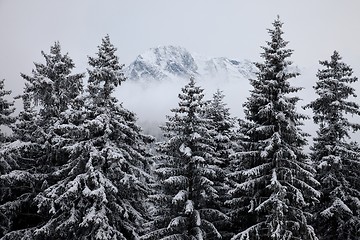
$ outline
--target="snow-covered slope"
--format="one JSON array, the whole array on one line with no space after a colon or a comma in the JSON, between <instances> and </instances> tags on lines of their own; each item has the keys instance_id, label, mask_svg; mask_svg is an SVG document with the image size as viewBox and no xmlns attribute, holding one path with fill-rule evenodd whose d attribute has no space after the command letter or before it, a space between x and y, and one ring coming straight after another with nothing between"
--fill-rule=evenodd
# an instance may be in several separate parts
<instances>
[{"instance_id":1,"label":"snow-covered slope","mask_svg":"<svg viewBox=\"0 0 360 240\"><path fill-rule=\"evenodd\" d=\"M142 79L147 80L159 80L179 78L189 78L191 75L199 78L219 78L219 80L224 80L236 78L248 78L252 76L255 69L253 65L250 61L238 61L229 59L224 57L214 58L205 57L191 53L184 48L172 46L163 46L161 47L153 48L138 56L136 60L129 65L125 70L126 76L131 80L138 80Z\"/></svg>"}]
</instances>

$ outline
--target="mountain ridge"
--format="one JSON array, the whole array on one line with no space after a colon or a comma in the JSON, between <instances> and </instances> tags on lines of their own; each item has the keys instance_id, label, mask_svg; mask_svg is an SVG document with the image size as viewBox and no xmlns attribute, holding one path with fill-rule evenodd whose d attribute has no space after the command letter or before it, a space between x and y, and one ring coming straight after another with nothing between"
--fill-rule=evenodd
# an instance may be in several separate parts
<instances>
[{"instance_id":1,"label":"mountain ridge","mask_svg":"<svg viewBox=\"0 0 360 240\"><path fill-rule=\"evenodd\" d=\"M191 53L185 48L178 46L166 45L168 46L160 46L152 48L141 54L129 65L125 69L125 75L128 79L136 81L141 80L160 80L158 81L177 78L189 78L192 76L199 78L219 78L219 80L226 80L234 78L245 78L247 79L253 76L256 70L254 64L247 60L240 61L231 59L224 57L207 57L197 54Z\"/></svg>"}]
</instances>

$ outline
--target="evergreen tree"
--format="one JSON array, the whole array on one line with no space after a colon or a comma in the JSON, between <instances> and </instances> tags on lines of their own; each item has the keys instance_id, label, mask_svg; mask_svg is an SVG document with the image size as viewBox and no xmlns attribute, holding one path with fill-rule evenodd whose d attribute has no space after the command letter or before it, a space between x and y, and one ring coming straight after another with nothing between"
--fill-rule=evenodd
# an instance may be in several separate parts
<instances>
[{"instance_id":1,"label":"evergreen tree","mask_svg":"<svg viewBox=\"0 0 360 240\"><path fill-rule=\"evenodd\" d=\"M41 174L37 174L36 168L38 158L42 158L42 145L36 143L37 139L42 135L35 123L36 113L30 101L29 95L25 94L21 97L23 100L23 110L20 112L16 122L11 125L13 132L13 141L7 144L4 149L5 159L7 163L12 163L8 173L1 176L2 184L4 191L2 195L3 199L0 209L6 217L2 219L6 221L6 230L3 234L10 233L3 238L6 239L15 239L21 237L28 239L31 235L29 231L21 231L21 229L29 229L35 226L41 222L42 218L37 212L37 208L33 201L33 199L40 190L42 185L43 177Z\"/></svg>"},{"instance_id":2,"label":"evergreen tree","mask_svg":"<svg viewBox=\"0 0 360 240\"><path fill-rule=\"evenodd\" d=\"M205 107L205 112L204 117L210 120L214 133L213 137L214 139L214 155L221 161L218 161L218 166L224 170L226 175L230 174L233 170L231 165L230 160L236 151L240 151L241 147L238 143L239 141L238 133L236 131L236 119L231 117L230 110L224 102L225 95L218 89L213 95L213 97ZM221 189L219 189L219 193L222 212L227 213L228 215L229 210L225 203L229 198L228 192L230 188L230 182L227 176L224 180L224 187ZM232 227L230 221L224 221L223 223L224 225L218 228L221 232L223 239L229 239L233 235L232 231Z\"/></svg>"},{"instance_id":3,"label":"evergreen tree","mask_svg":"<svg viewBox=\"0 0 360 240\"><path fill-rule=\"evenodd\" d=\"M10 126L14 121L15 123L15 118L11 115L14 111L15 110L14 106L14 102L9 102L9 100L5 98L8 97L11 93L12 92L4 89L5 80L3 79L1 80L0 81L0 126L10 127ZM3 131L1 131L0 134L0 143L2 144L8 141L9 139Z\"/></svg>"},{"instance_id":4,"label":"evergreen tree","mask_svg":"<svg viewBox=\"0 0 360 240\"><path fill-rule=\"evenodd\" d=\"M42 145L41 157L37 158L37 163L38 171L45 173L50 173L54 170L54 166L63 164L67 160L67 156L60 148L56 149L55 145L56 133L54 133L54 128L61 119L63 113L69 109L74 108L77 103L78 97L83 93L83 82L84 74L71 74L75 67L73 61L67 54L63 55L61 51L61 47L59 42L55 42L54 46L50 46L50 53L41 52L45 60L45 64L39 63L34 63L35 67L32 71L32 75L20 74L26 80L24 92L23 96L28 99L24 100L38 107L39 110L35 118L35 124L39 129L39 134L35 140L37 144ZM55 179L46 179L51 184L57 181Z\"/></svg>"},{"instance_id":5,"label":"evergreen tree","mask_svg":"<svg viewBox=\"0 0 360 240\"><path fill-rule=\"evenodd\" d=\"M66 53L64 56L61 52L61 47L59 42L55 42L54 46L51 46L49 55L42 51L41 52L46 62L45 64L39 63L35 63L35 68L32 72L32 77L21 73L21 75L26 81L25 93L29 93L33 102L37 105L41 106L40 111L41 116L47 120L49 118L56 118L64 111L73 105L74 101L83 89L83 85L82 80L85 74L71 74L75 66L72 59ZM52 125L54 122L47 122L48 125Z\"/></svg>"},{"instance_id":6,"label":"evergreen tree","mask_svg":"<svg viewBox=\"0 0 360 240\"><path fill-rule=\"evenodd\" d=\"M4 152L8 143L10 139L4 132L3 129L0 133L0 146L1 150L0 157L0 237L4 235L8 231L9 225L8 217L6 213L6 209L3 205L8 199L10 194L9 189L5 187L5 177L7 173L11 171L12 168L16 167L16 161L7 161ZM0 82L0 125L3 127L9 127L16 119L11 115L14 111L14 103L10 102L6 99L11 93L11 91L7 91L4 87L5 81L3 78Z\"/></svg>"},{"instance_id":7,"label":"evergreen tree","mask_svg":"<svg viewBox=\"0 0 360 240\"><path fill-rule=\"evenodd\" d=\"M11 94L11 91L8 91L4 89L4 85L5 81L3 78L1 81L0 79L0 126L5 127L10 127L10 126L14 121L15 123L15 118L11 115L14 111L15 110L13 102L10 102L5 98ZM12 162L8 162L4 160L4 156L0 156L0 174L4 174L8 172L12 167L11 165L16 165L16 163ZM0 130L0 146L2 150L6 147L3 146L9 141L9 137L4 133L3 129L1 132ZM1 198L3 194L1 194L0 197L0 201L1 203Z\"/></svg>"},{"instance_id":8,"label":"evergreen tree","mask_svg":"<svg viewBox=\"0 0 360 240\"><path fill-rule=\"evenodd\" d=\"M38 215L37 208L34 198L40 191L48 185L52 185L58 180L58 176L53 174L57 167L67 161L68 155L60 147L56 145L56 134L54 131L55 127L61 120L61 114L76 104L74 100L82 91L82 82L83 74L71 74L72 71L75 66L68 54L62 55L60 45L57 41L50 49L50 53L46 54L42 52L46 62L45 64L35 63L35 68L32 72L31 76L23 74L21 76L26 80L24 92L20 97L23 101L24 110L20 114L16 123L11 126L14 136L14 141L6 146L5 157L5 162L12 162L14 167L5 175L2 178L5 184L5 188L9 193L6 201L3 206L9 216L7 234L3 239L14 239L18 238L33 239L33 230L44 221L46 221L47 214ZM35 111L36 106L39 110Z\"/></svg>"},{"instance_id":9,"label":"evergreen tree","mask_svg":"<svg viewBox=\"0 0 360 240\"><path fill-rule=\"evenodd\" d=\"M215 145L215 152L218 157L222 159L223 165L219 167L222 167L228 169L230 164L229 160L230 156L234 154L234 149L238 148L237 144L236 146L237 139L235 131L235 127L236 119L231 117L230 112L223 100L225 96L222 91L218 90L213 94L212 100L207 105L205 109L205 118L210 119L214 129L215 137L214 135Z\"/></svg>"},{"instance_id":10,"label":"evergreen tree","mask_svg":"<svg viewBox=\"0 0 360 240\"><path fill-rule=\"evenodd\" d=\"M162 129L167 140L159 144L158 148L159 154L157 158L158 164L156 171L159 181L159 192L151 197L155 204L155 215L151 232L143 236L142 239L222 239L217 226L228 217L221 210L221 204L218 191L224 187L224 172L218 165L224 164L215 156L214 131L210 120L204 117L205 103L203 99L203 89L195 85L195 81L192 77L189 83L184 87L179 95L179 107L171 110L175 115L170 117Z\"/></svg>"},{"instance_id":11,"label":"evergreen tree","mask_svg":"<svg viewBox=\"0 0 360 240\"><path fill-rule=\"evenodd\" d=\"M350 130L359 130L360 124L351 123L348 119L349 114L354 115L360 115L359 105L348 98L352 97L356 97L355 89L350 85L358 80L357 77L352 76L353 72L352 68L343 62L338 52L334 51L330 61L319 61L324 68L318 71L317 76L318 80L314 88L318 95L317 99L306 106L313 109L314 115L313 120L319 126L312 150L311 157L316 165L318 171L317 178L320 182L322 195L319 204L316 209L316 227L320 239L360 239L360 184L358 179L360 175L360 158L357 144L348 142Z\"/></svg>"},{"instance_id":12,"label":"evergreen tree","mask_svg":"<svg viewBox=\"0 0 360 240\"><path fill-rule=\"evenodd\" d=\"M34 233L40 239L138 239L139 232L146 216L143 201L149 192L147 183L150 179L148 172L149 166L148 153L145 145L153 139L141 134L141 130L136 124L136 119L134 114L121 106L113 95L115 88L125 81L123 73L123 65L119 64L118 58L115 54L116 49L111 43L108 35L103 39L96 57L89 57L89 76L87 94L83 107L64 112L62 122L56 126L57 141L69 155L69 160L54 174L62 177L60 181L44 190L36 199L42 212L50 212L51 216L50 220Z\"/></svg>"},{"instance_id":13,"label":"evergreen tree","mask_svg":"<svg viewBox=\"0 0 360 240\"><path fill-rule=\"evenodd\" d=\"M306 116L296 112L296 104L300 98L293 96L300 88L292 87L288 81L300 74L289 69L292 62L288 59L294 50L286 49L288 42L283 40L282 22L277 18L273 23L274 28L268 30L271 40L262 48L264 52L260 55L264 59L264 63L255 63L258 69L257 78L250 80L253 89L250 96L244 105L245 109L246 123L241 125L241 130L244 135L244 151L238 153L238 158L235 162L237 169L232 176L238 182L236 186L231 192L233 199L229 201L233 208L234 212L242 212L246 218L246 222L239 218L241 222L238 233L231 239L317 239L313 228L307 222L309 214L305 209L311 200L319 197L319 192L313 188L319 183L314 178L314 170L306 161L306 156L303 151L303 147L306 143L305 134L301 130L302 121Z\"/></svg>"}]
</instances>

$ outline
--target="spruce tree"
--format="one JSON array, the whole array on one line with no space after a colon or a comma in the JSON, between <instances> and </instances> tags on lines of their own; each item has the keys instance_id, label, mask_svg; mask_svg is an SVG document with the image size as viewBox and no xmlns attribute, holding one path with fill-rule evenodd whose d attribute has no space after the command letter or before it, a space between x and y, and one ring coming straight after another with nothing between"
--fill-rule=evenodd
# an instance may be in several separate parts
<instances>
[{"instance_id":1,"label":"spruce tree","mask_svg":"<svg viewBox=\"0 0 360 240\"><path fill-rule=\"evenodd\" d=\"M16 161L6 159L5 151L10 140L9 136L4 132L4 128L0 132L0 186L0 238L8 231L10 223L9 217L7 213L7 207L3 205L7 202L11 195L11 191L6 185L6 176L11 170L17 166ZM0 127L10 127L13 122L14 124L15 118L11 114L15 111L14 104L7 99L11 93L11 91L5 90L5 81L3 78L0 82Z\"/></svg>"},{"instance_id":2,"label":"spruce tree","mask_svg":"<svg viewBox=\"0 0 360 240\"><path fill-rule=\"evenodd\" d=\"M302 150L306 142L305 135L300 128L302 121L306 116L296 112L296 104L300 99L293 95L301 89L290 85L289 80L299 75L290 68L292 62L288 59L294 51L286 48L288 43L283 39L282 22L277 18L273 23L273 29L268 29L271 39L263 48L264 52L260 55L265 61L261 63L255 63L258 69L257 78L249 80L253 88L250 96L244 105L246 120L240 127L244 137L244 150L236 154L238 158L234 163L238 169L231 175L237 183L235 187L231 192L233 199L229 201L236 216L242 213L247 219L233 219L240 222L238 232L232 239L317 239L313 228L307 221L309 214L306 209L310 202L320 196L319 192L313 188L319 183L314 178L314 170L307 162L307 157Z\"/></svg>"},{"instance_id":3,"label":"spruce tree","mask_svg":"<svg viewBox=\"0 0 360 240\"><path fill-rule=\"evenodd\" d=\"M42 220L40 215L38 215L36 206L33 202L33 199L40 190L43 178L34 171L38 157L42 157L42 146L36 143L37 137L41 136L35 123L35 118L36 114L29 100L28 95L23 95L23 109L19 114L15 123L10 126L13 131L13 141L6 145L4 151L5 156L4 159L10 166L9 171L1 176L2 194L2 200L0 209L6 217L2 218L6 221L6 231L2 232L5 234L10 233L3 239L8 239L17 238L14 236L22 236L26 239L26 233L21 231L21 229L28 229L36 225Z\"/></svg>"},{"instance_id":4,"label":"spruce tree","mask_svg":"<svg viewBox=\"0 0 360 240\"><path fill-rule=\"evenodd\" d=\"M189 83L183 88L179 98L178 108L172 109L174 116L167 116L168 120L162 128L166 141L159 143L158 148L159 154L157 158L158 165L155 171L158 177L159 185L158 193L151 197L155 204L155 214L151 232L143 236L142 239L222 239L217 225L228 218L221 211L221 204L218 191L224 187L224 172L219 166L219 158L215 157L214 130L209 119L204 117L205 105L203 91L200 87L196 86L194 78L191 78Z\"/></svg>"},{"instance_id":5,"label":"spruce tree","mask_svg":"<svg viewBox=\"0 0 360 240\"><path fill-rule=\"evenodd\" d=\"M147 184L151 178L148 173L149 165L148 154L146 144L153 139L142 134L140 129L136 124L136 119L134 114L123 107L113 95L114 91L125 79L123 72L123 65L119 63L115 47L111 44L109 36L106 36L99 47L97 57L89 57L89 75L87 93L82 107L68 111L63 114L63 121L56 126L57 142L67 144L61 144L63 150L69 154L69 158L66 164L62 165L55 174L61 176L61 180L44 190L36 199L42 212L50 212L51 217L49 221L36 231L36 236L43 239L137 239L146 215L143 202L149 191Z\"/></svg>"},{"instance_id":6,"label":"spruce tree","mask_svg":"<svg viewBox=\"0 0 360 240\"><path fill-rule=\"evenodd\" d=\"M320 182L322 195L319 204L316 209L316 219L315 223L320 239L342 239L347 240L360 238L360 185L359 181L360 171L360 163L359 148L357 144L349 142L349 137L350 131L359 130L360 125L349 121L349 115L360 116L359 105L350 99L350 97L356 97L355 90L351 85L357 81L357 77L352 76L353 72L352 68L348 65L341 61L342 59L338 52L334 51L330 61L319 61L324 68L318 71L317 76L318 80L314 88L319 97L306 106L313 110L314 114L313 120L319 126L312 150L311 157L317 168L317 178Z\"/></svg>"},{"instance_id":7,"label":"spruce tree","mask_svg":"<svg viewBox=\"0 0 360 240\"><path fill-rule=\"evenodd\" d=\"M222 91L218 89L213 95L213 98L206 104L204 117L210 120L213 129L214 147L214 155L219 159L218 166L224 170L226 175L223 188L219 189L219 193L222 212L229 214L228 206L224 203L230 198L228 192L231 184L227 176L233 171L230 161L236 151L240 151L241 147L239 144L239 135L236 129L236 118L231 117L230 110L224 102L224 98L225 96ZM223 226L218 226L224 239L229 239L233 235L232 230L231 222L229 221L223 221Z\"/></svg>"},{"instance_id":8,"label":"spruce tree","mask_svg":"<svg viewBox=\"0 0 360 240\"><path fill-rule=\"evenodd\" d=\"M57 41L50 49L50 54L42 53L46 64L36 63L31 75L20 74L26 80L23 94L19 96L23 101L23 111L21 111L17 120L11 127L14 135L14 141L7 146L5 153L6 156L5 161L15 163L10 172L2 178L6 184L5 187L9 192L9 196L3 206L7 209L7 214L11 219L8 220L10 228L8 228L4 239L15 239L21 237L25 239L32 239L34 231L40 225L48 220L48 214L38 214L37 204L33 201L36 195L49 185L56 183L59 178L54 172L63 164L68 160L68 154L57 145L57 135L54 130L58 123L62 121L61 115L76 104L74 100L82 91L82 82L83 74L71 74L75 66L71 58L66 54L62 55L60 45Z\"/></svg>"},{"instance_id":9,"label":"spruce tree","mask_svg":"<svg viewBox=\"0 0 360 240\"><path fill-rule=\"evenodd\" d=\"M50 47L50 53L48 54L43 51L41 53L45 59L45 64L39 63L34 63L35 67L32 72L32 75L20 74L26 81L25 93L30 93L31 99L36 105L41 106L40 113L43 118L57 118L62 112L66 110L74 103L73 101L83 91L83 85L82 80L85 74L72 74L72 72L75 67L73 61L68 54L63 55L61 51L61 47L59 42L55 42L55 44ZM51 121L46 124L52 125Z\"/></svg>"},{"instance_id":10,"label":"spruce tree","mask_svg":"<svg viewBox=\"0 0 360 240\"><path fill-rule=\"evenodd\" d=\"M0 81L0 126L10 128L11 124L15 122L15 118L11 115L14 111L16 109L12 106L14 106L14 102L8 102L10 101L6 98L11 94L11 91L5 90L5 80L3 79L1 80ZM13 166L11 165L16 165L16 163L14 162L5 161L3 153L0 157L0 174L4 174L8 172ZM0 148L2 151L6 148L5 145L10 140L6 133L5 133L3 128L0 132ZM0 203L1 201L2 193L0 196Z\"/></svg>"},{"instance_id":11,"label":"spruce tree","mask_svg":"<svg viewBox=\"0 0 360 240\"><path fill-rule=\"evenodd\" d=\"M38 170L44 173L51 173L56 165L60 165L66 162L67 158L66 154L58 148L56 150L56 133L54 133L54 127L61 119L64 112L74 107L77 103L76 101L83 91L83 82L84 74L72 74L75 67L73 61L68 54L62 54L59 41L50 47L50 53L41 52L45 60L45 64L41 63L34 63L35 67L32 71L32 75L20 74L26 81L23 95L28 98L28 101L39 109L35 118L35 125L39 127L39 136L35 139L37 144L42 145L42 157L37 159ZM56 179L48 179L50 185L57 180Z\"/></svg>"},{"instance_id":12,"label":"spruce tree","mask_svg":"<svg viewBox=\"0 0 360 240\"><path fill-rule=\"evenodd\" d=\"M4 127L10 127L11 124L15 122L15 117L11 116L15 110L14 106L14 102L11 102L7 99L6 98L10 96L11 92L12 91L6 90L5 89L5 80L3 79L1 80L0 81L0 126ZM3 129L0 133L0 143L2 144L8 141L9 139L5 133L4 134L4 130Z\"/></svg>"},{"instance_id":13,"label":"spruce tree","mask_svg":"<svg viewBox=\"0 0 360 240\"><path fill-rule=\"evenodd\" d=\"M221 166L225 169L229 169L230 161L230 156L234 154L234 150L240 147L236 145L237 140L237 136L235 131L236 123L235 118L231 117L230 110L224 102L224 98L225 96L222 91L218 89L213 95L213 97L206 106L205 111L204 117L210 119L214 129L215 137L214 135L215 147L215 152L218 157L222 159L223 165Z\"/></svg>"}]
</instances>

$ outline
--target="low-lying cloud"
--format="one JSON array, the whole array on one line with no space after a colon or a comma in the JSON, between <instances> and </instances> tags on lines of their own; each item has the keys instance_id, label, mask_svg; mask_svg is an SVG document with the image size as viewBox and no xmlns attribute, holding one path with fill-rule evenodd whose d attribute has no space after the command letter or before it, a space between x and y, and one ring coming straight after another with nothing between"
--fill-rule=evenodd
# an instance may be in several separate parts
<instances>
[{"instance_id":1,"label":"low-lying cloud","mask_svg":"<svg viewBox=\"0 0 360 240\"><path fill-rule=\"evenodd\" d=\"M117 90L116 95L126 108L136 113L138 118L138 122L143 128L145 132L157 136L161 135L159 127L166 121L166 115L174 115L170 110L177 107L179 102L178 95L182 88L190 81L185 79L174 79L164 81L148 81L144 80L140 81L134 81L128 80ZM210 100L217 89L222 90L225 96L224 101L229 109L233 117L244 118L243 105L250 95L251 86L248 79L244 78L236 78L224 80L211 78L204 79L200 78L195 80L199 86L204 89L205 100ZM311 88L306 88L298 94L303 100L298 103L298 110L309 115L312 111L308 110L304 111L301 107L313 99L314 94ZM311 134L315 134L315 127L311 120L305 122L304 130ZM299 80L296 85L301 85Z\"/></svg>"}]
</instances>

